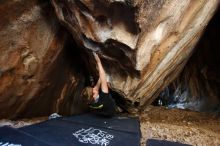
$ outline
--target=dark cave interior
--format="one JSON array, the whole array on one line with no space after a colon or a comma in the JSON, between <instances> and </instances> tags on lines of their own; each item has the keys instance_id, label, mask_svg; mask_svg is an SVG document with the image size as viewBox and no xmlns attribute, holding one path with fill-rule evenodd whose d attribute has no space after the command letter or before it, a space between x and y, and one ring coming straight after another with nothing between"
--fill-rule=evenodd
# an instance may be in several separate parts
<instances>
[{"instance_id":1,"label":"dark cave interior","mask_svg":"<svg viewBox=\"0 0 220 146\"><path fill-rule=\"evenodd\" d=\"M220 48L219 38L220 30L219 25L220 27L220 8L218 10L209 23L204 32L201 38L197 44L195 50L182 72L175 81L174 81L160 93L159 97L151 104L156 105L164 105L173 108L189 109L191 110L203 112L213 112L219 114L220 112L220 70L219 63L220 65L220 60L219 56L220 52L219 48Z\"/></svg>"}]
</instances>

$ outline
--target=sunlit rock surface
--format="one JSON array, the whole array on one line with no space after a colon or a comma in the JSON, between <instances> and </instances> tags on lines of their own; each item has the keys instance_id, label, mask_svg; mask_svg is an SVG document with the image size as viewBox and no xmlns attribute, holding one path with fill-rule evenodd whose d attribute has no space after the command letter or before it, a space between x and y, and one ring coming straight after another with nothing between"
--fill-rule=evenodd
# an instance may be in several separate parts
<instances>
[{"instance_id":1,"label":"sunlit rock surface","mask_svg":"<svg viewBox=\"0 0 220 146\"><path fill-rule=\"evenodd\" d=\"M191 55L195 45L199 39L209 21L217 8L219 1L215 0L156 0L152 1L138 0L133 1L129 0L78 0L52 0L52 4L54 8L59 21L71 32L74 39L81 48L87 50L89 54L92 51L96 51L100 56L104 65L105 69L110 77L110 83L111 89L115 91L125 98L130 104L128 108L134 105L142 108L146 105L150 104L158 95L162 89L170 83L180 72ZM94 67L93 65L89 65L91 71Z\"/></svg>"}]
</instances>

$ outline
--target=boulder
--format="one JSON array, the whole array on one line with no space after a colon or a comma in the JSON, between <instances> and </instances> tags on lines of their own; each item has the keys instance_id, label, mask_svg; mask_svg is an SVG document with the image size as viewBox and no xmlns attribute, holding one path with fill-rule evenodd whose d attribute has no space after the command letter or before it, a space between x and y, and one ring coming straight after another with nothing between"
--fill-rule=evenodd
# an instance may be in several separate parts
<instances>
[{"instance_id":1,"label":"boulder","mask_svg":"<svg viewBox=\"0 0 220 146\"><path fill-rule=\"evenodd\" d=\"M48 115L54 112L58 112L62 114L75 113L79 112L82 106L80 103L81 99L76 101L72 99L73 91L82 89L82 85L78 83L81 78L83 83L83 74L75 76L76 72L72 66L78 67L73 64L80 64L73 57L77 58L73 53L72 57L70 50L76 48L72 42L67 43L68 34L59 24L50 2L34 0L28 1L25 0L15 1L2 0L0 6L0 11L1 15L0 20L0 96L0 118L8 118L31 117ZM80 73L80 68L76 71Z\"/></svg>"},{"instance_id":2,"label":"boulder","mask_svg":"<svg viewBox=\"0 0 220 146\"><path fill-rule=\"evenodd\" d=\"M124 100L128 110L133 111L133 107L138 108L142 110L145 106L150 104L167 85L176 78L183 68L193 51L194 47L199 39L204 29L214 14L219 4L219 0L165 0L156 0L152 1L140 0L78 0L51 0L56 14L61 24L66 27L71 34L78 45L89 54L94 51L98 53L103 63L105 69L109 77L110 88L121 96ZM93 70L94 66L88 64L89 70Z\"/></svg>"}]
</instances>

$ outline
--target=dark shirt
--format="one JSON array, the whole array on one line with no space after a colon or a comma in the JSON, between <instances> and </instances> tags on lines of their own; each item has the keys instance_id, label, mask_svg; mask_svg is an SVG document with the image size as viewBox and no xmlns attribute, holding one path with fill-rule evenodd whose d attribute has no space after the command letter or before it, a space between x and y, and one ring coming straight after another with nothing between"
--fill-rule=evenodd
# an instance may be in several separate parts
<instances>
[{"instance_id":1,"label":"dark shirt","mask_svg":"<svg viewBox=\"0 0 220 146\"><path fill-rule=\"evenodd\" d=\"M106 116L113 116L115 113L116 105L115 101L112 97L110 93L105 93L102 91L100 91L99 94L99 98L98 103L103 104L103 108L101 109L99 109L95 110L95 113Z\"/></svg>"}]
</instances>

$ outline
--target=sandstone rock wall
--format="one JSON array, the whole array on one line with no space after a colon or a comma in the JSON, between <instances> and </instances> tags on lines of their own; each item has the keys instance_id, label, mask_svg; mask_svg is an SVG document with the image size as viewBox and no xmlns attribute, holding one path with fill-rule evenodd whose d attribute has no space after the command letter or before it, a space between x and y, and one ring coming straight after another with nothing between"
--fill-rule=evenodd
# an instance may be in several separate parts
<instances>
[{"instance_id":1,"label":"sandstone rock wall","mask_svg":"<svg viewBox=\"0 0 220 146\"><path fill-rule=\"evenodd\" d=\"M220 60L219 56L220 52L219 47L220 49L219 37L220 29L219 24L220 26L220 11L219 9L212 19L207 27L206 26L205 32L199 41L195 49L196 49L192 56L184 68L183 72L175 80L175 81L170 84L169 88L171 92L167 92L166 97L171 97L171 102L172 100L173 106L178 106L178 104L185 108L186 108L198 111L209 112L215 112L216 114L220 114L220 69L218 64L220 64Z\"/></svg>"},{"instance_id":2,"label":"sandstone rock wall","mask_svg":"<svg viewBox=\"0 0 220 146\"><path fill-rule=\"evenodd\" d=\"M138 0L133 1L131 0L81 0L77 1L71 0L51 0L59 20L72 34L73 38L77 41L78 45L87 50L95 51L100 55L106 70L110 77L111 88L132 103L130 106L135 105L142 107L149 104L157 97L161 90L171 82L181 71L191 54L195 45L203 32L204 29L213 15L219 4L219 0L156 0L152 1Z\"/></svg>"},{"instance_id":3,"label":"sandstone rock wall","mask_svg":"<svg viewBox=\"0 0 220 146\"><path fill-rule=\"evenodd\" d=\"M74 64L74 55L68 58L68 52L64 48L65 46L71 50L75 47L73 44L69 45L65 43L67 39L67 32L59 25L50 3L45 1L32 0L30 1L23 0L19 1L14 1L2 0L0 6L0 15L1 13L0 22L0 118L10 118L47 115L53 112L66 113L73 113L78 111L74 109L79 109L78 113L81 108L79 102L74 108L74 100L71 100L71 96L73 95L74 89L83 89L76 83L78 79L83 79L82 75L80 76L75 75L73 64Z\"/></svg>"},{"instance_id":4,"label":"sandstone rock wall","mask_svg":"<svg viewBox=\"0 0 220 146\"><path fill-rule=\"evenodd\" d=\"M203 32L204 29L213 15L219 4L219 0L151 0L79 0L55 0L47 1L37 0L25 1L27 0L14 1L2 0L0 6L0 114L0 118L15 118L41 116L56 112L67 115L82 112L86 107L85 101L81 96L81 92L85 86L89 85L88 78L93 75L96 80L97 76L97 72L91 52L94 51L98 53L106 71L109 76L109 81L111 90L120 95L122 104L126 105L127 111L134 111L133 108L142 109L153 101L162 90L166 86L178 75L191 55L195 45ZM71 33L72 37L67 33Z\"/></svg>"}]
</instances>

